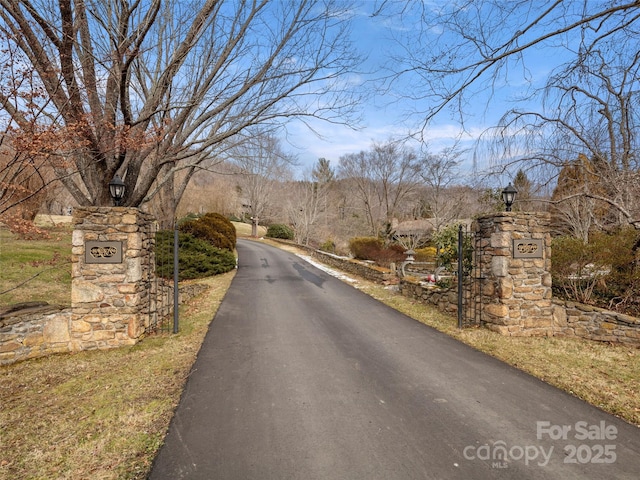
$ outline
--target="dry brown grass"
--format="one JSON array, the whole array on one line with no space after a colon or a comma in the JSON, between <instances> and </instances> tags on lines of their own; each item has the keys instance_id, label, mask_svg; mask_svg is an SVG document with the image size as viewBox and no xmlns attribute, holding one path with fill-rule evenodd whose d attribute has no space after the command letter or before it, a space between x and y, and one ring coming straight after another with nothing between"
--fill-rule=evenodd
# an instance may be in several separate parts
<instances>
[{"instance_id":1,"label":"dry brown grass","mask_svg":"<svg viewBox=\"0 0 640 480\"><path fill-rule=\"evenodd\" d=\"M28 361L0 368L0 479L144 479L179 401L182 389L208 327L235 273L231 272L202 281L211 288L180 310L181 328L178 335L166 334L148 337L136 346L106 351L92 351L69 355L62 355Z\"/></svg>"},{"instance_id":2,"label":"dry brown grass","mask_svg":"<svg viewBox=\"0 0 640 480\"><path fill-rule=\"evenodd\" d=\"M60 226L46 230L51 238L39 240L22 240L4 228L0 228L0 307L12 304L33 301L46 301L51 304L70 305L71 299L71 236L72 232L70 226Z\"/></svg>"},{"instance_id":3,"label":"dry brown grass","mask_svg":"<svg viewBox=\"0 0 640 480\"><path fill-rule=\"evenodd\" d=\"M237 235L239 237L251 237L251 225L246 223L238 222L232 222L236 229ZM263 226L258 226L258 237L262 237L267 233L267 228Z\"/></svg>"}]
</instances>

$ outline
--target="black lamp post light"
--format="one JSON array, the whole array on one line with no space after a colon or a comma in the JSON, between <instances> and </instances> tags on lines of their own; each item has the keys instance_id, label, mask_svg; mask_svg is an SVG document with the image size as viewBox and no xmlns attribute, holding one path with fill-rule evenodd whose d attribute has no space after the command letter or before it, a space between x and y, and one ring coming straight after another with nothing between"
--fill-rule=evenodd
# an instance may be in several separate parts
<instances>
[{"instance_id":1,"label":"black lamp post light","mask_svg":"<svg viewBox=\"0 0 640 480\"><path fill-rule=\"evenodd\" d=\"M120 177L116 174L113 178L109 183L109 188L110 194L114 201L116 206L120 206L121 202L124 197L126 188L125 184Z\"/></svg>"},{"instance_id":2,"label":"black lamp post light","mask_svg":"<svg viewBox=\"0 0 640 480\"><path fill-rule=\"evenodd\" d=\"M502 198L505 204L507 213L508 212L512 211L512 206L515 200L515 198L518 192L510 183L502 192Z\"/></svg>"}]
</instances>

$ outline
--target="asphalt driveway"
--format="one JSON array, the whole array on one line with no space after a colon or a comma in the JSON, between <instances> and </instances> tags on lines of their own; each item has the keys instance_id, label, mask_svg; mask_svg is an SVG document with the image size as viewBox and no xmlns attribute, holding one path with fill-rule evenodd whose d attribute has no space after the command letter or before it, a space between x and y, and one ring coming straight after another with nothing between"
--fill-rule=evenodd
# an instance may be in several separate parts
<instances>
[{"instance_id":1,"label":"asphalt driveway","mask_svg":"<svg viewBox=\"0 0 640 480\"><path fill-rule=\"evenodd\" d=\"M327 480L386 479L638 479L640 474L640 430L569 395L400 314L291 254L256 241L238 241L239 269L205 339L162 448L154 464L150 479L276 479Z\"/></svg>"}]
</instances>

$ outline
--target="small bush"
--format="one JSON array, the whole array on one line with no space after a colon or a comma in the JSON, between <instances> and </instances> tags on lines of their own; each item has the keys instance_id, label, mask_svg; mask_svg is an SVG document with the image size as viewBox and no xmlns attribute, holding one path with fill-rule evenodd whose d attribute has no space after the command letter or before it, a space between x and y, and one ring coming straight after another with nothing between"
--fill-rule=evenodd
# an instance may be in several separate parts
<instances>
[{"instance_id":1,"label":"small bush","mask_svg":"<svg viewBox=\"0 0 640 480\"><path fill-rule=\"evenodd\" d=\"M405 248L398 244L392 244L374 253L374 258L371 258L379 265L385 267L389 267L391 263L400 263L406 259L406 255L404 254Z\"/></svg>"},{"instance_id":2,"label":"small bush","mask_svg":"<svg viewBox=\"0 0 640 480\"><path fill-rule=\"evenodd\" d=\"M206 241L215 247L225 249L230 251L233 250L233 246L229 240L229 239L206 223L202 222L199 220L190 220L183 223L180 227L180 231L191 235L196 238L201 239Z\"/></svg>"},{"instance_id":3,"label":"small bush","mask_svg":"<svg viewBox=\"0 0 640 480\"><path fill-rule=\"evenodd\" d=\"M435 247L426 247L420 248L415 250L415 254L414 257L416 261L421 262L428 262L435 261L437 256L437 251Z\"/></svg>"},{"instance_id":4,"label":"small bush","mask_svg":"<svg viewBox=\"0 0 640 480\"><path fill-rule=\"evenodd\" d=\"M220 214L212 213L208 213L196 219L191 218L181 222L179 227L180 231L190 234L197 238L205 240L215 247L233 251L236 243L236 235L235 228L232 223Z\"/></svg>"},{"instance_id":5,"label":"small bush","mask_svg":"<svg viewBox=\"0 0 640 480\"><path fill-rule=\"evenodd\" d=\"M6 213L0 220L7 226L12 233L16 235L22 240L38 240L49 239L50 235L47 231L37 227L33 221L24 219L16 214L11 215Z\"/></svg>"},{"instance_id":6,"label":"small bush","mask_svg":"<svg viewBox=\"0 0 640 480\"><path fill-rule=\"evenodd\" d=\"M433 235L431 240L436 244L438 251L438 264L450 271L457 269L458 257L458 244L459 224L451 224ZM463 235L462 252L463 270L465 274L471 272L473 261L473 245L471 237L467 235Z\"/></svg>"},{"instance_id":7,"label":"small bush","mask_svg":"<svg viewBox=\"0 0 640 480\"><path fill-rule=\"evenodd\" d=\"M236 262L234 254L227 250L215 247L207 241L184 232L179 232L178 244L179 270L179 280L203 278L227 272L235 268ZM158 232L156 236L156 275L165 278L173 278L174 248L174 234L172 230Z\"/></svg>"},{"instance_id":8,"label":"small bush","mask_svg":"<svg viewBox=\"0 0 640 480\"><path fill-rule=\"evenodd\" d=\"M229 219L222 215L214 212L210 212L200 217L200 221L203 221L211 226L226 237L227 237L234 247L236 243L237 237L235 228Z\"/></svg>"},{"instance_id":9,"label":"small bush","mask_svg":"<svg viewBox=\"0 0 640 480\"><path fill-rule=\"evenodd\" d=\"M282 224L274 224L269 226L267 230L266 237L270 238L274 238L290 240L294 240L294 232L292 228L286 225Z\"/></svg>"},{"instance_id":10,"label":"small bush","mask_svg":"<svg viewBox=\"0 0 640 480\"><path fill-rule=\"evenodd\" d=\"M327 240L319 246L319 250L330 253L335 253L336 251L336 245L334 241L330 239L328 240Z\"/></svg>"},{"instance_id":11,"label":"small bush","mask_svg":"<svg viewBox=\"0 0 640 480\"><path fill-rule=\"evenodd\" d=\"M556 237L552 242L552 276L555 291L563 297L583 303L589 303L635 315L640 308L636 293L640 284L640 272L636 263L634 247L637 241L637 232L632 229L623 229L614 233L593 232L588 243L571 236Z\"/></svg>"},{"instance_id":12,"label":"small bush","mask_svg":"<svg viewBox=\"0 0 640 480\"><path fill-rule=\"evenodd\" d=\"M196 220L201 216L198 214L193 213L189 213L182 218L178 220L178 225L180 226L184 223L188 221Z\"/></svg>"},{"instance_id":13,"label":"small bush","mask_svg":"<svg viewBox=\"0 0 640 480\"><path fill-rule=\"evenodd\" d=\"M404 253L405 248L398 244L392 244L385 247L383 240L376 237L357 237L350 240L349 245L350 251L354 258L362 260L370 260L381 266L388 267L393 262L402 262L406 257Z\"/></svg>"},{"instance_id":14,"label":"small bush","mask_svg":"<svg viewBox=\"0 0 640 480\"><path fill-rule=\"evenodd\" d=\"M374 260L378 253L383 247L383 240L377 237L354 237L349 242L349 249L354 258L362 260Z\"/></svg>"}]
</instances>

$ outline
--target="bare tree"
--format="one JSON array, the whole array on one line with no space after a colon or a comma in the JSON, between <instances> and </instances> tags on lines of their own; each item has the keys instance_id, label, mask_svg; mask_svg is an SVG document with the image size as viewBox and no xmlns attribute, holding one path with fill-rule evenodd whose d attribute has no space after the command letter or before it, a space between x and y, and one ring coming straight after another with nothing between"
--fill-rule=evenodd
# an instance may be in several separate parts
<instances>
[{"instance_id":1,"label":"bare tree","mask_svg":"<svg viewBox=\"0 0 640 480\"><path fill-rule=\"evenodd\" d=\"M180 202L177 214L179 218L190 213L198 213L215 212L225 215L240 215L239 207L240 203L238 197L236 177L235 173L237 168L225 162L216 161L210 170L205 163L202 170L196 173L189 184Z\"/></svg>"},{"instance_id":2,"label":"bare tree","mask_svg":"<svg viewBox=\"0 0 640 480\"><path fill-rule=\"evenodd\" d=\"M527 174L537 174L540 187L552 184L565 164L584 153L596 168L588 175L597 177L597 182L584 184L583 191L571 194L609 203L612 213L604 224L619 225L626 222L640 228L640 209L637 201L638 169L637 161L638 95L640 6L637 1L614 2L609 0L542 0L538 2L497 0L469 0L442 5L413 1L401 2L403 18L417 28L400 30L398 38L405 47L388 79L391 83L411 77L416 108L423 130L431 119L447 107L457 114L463 124L472 104L477 111L476 95L481 92L490 94L486 109L492 108L492 101L505 84L522 84L514 109L506 113L494 133L500 149L493 152L495 172L500 173L526 165ZM545 65L553 70L541 88L532 60L544 53ZM380 14L388 13L398 4L383 1Z\"/></svg>"},{"instance_id":3,"label":"bare tree","mask_svg":"<svg viewBox=\"0 0 640 480\"><path fill-rule=\"evenodd\" d=\"M330 165L330 161L320 157L309 173L305 174L303 180L295 182L291 185L291 191L287 203L288 216L293 226L298 243L308 245L310 240L314 238L317 240L321 234L328 235L329 202L330 204L329 194L335 180L335 172ZM320 226L321 219L325 220ZM323 231L319 232L321 226Z\"/></svg>"},{"instance_id":4,"label":"bare tree","mask_svg":"<svg viewBox=\"0 0 640 480\"><path fill-rule=\"evenodd\" d=\"M355 182L356 188L355 195L364 206L371 233L376 236L383 231L391 235L390 227L403 202L415 194L420 183L420 172L421 164L415 153L399 142L389 141L383 144L374 143L370 150L341 156L339 166L339 176L344 179L348 178Z\"/></svg>"},{"instance_id":5,"label":"bare tree","mask_svg":"<svg viewBox=\"0 0 640 480\"><path fill-rule=\"evenodd\" d=\"M606 196L606 185L599 182L597 176L592 173L598 169L585 155L581 154L576 160L565 164L559 173L557 183L552 195L552 206L551 211L556 229L559 233L573 236L587 243L591 232L596 228L602 229L606 219L611 217L610 213L612 209L609 203L598 200L584 194L585 190L596 193L600 196Z\"/></svg>"},{"instance_id":6,"label":"bare tree","mask_svg":"<svg viewBox=\"0 0 640 480\"><path fill-rule=\"evenodd\" d=\"M311 172L311 179L317 184L319 201L321 212L320 212L323 217L324 229L327 230L328 226L330 211L330 193L334 186L336 178L336 173L329 160L325 158L319 158L317 162L314 166Z\"/></svg>"},{"instance_id":7,"label":"bare tree","mask_svg":"<svg viewBox=\"0 0 640 480\"><path fill-rule=\"evenodd\" d=\"M297 181L288 186L291 190L287 205L288 216L295 232L296 241L301 244L308 245L314 233L314 228L317 224L319 218L324 213L322 199L322 195L319 189L320 187L318 183L306 179L301 181Z\"/></svg>"},{"instance_id":8,"label":"bare tree","mask_svg":"<svg viewBox=\"0 0 640 480\"><path fill-rule=\"evenodd\" d=\"M575 183L564 198L556 197L555 202L569 201L579 196L608 204L607 214L591 218L602 228L618 226L629 223L640 228L640 204L637 200L639 192L640 166L638 154L640 142L636 133L640 125L640 113L637 108L640 97L640 53L636 50L630 55L631 48L637 48L640 43L634 40L625 44L600 42L598 51L592 51L558 70L550 79L542 92L544 96L541 110L513 109L505 115L495 132L498 147L502 149L502 165L526 163L528 169L542 171L551 179L555 179L573 159L580 158L581 182Z\"/></svg>"},{"instance_id":9,"label":"bare tree","mask_svg":"<svg viewBox=\"0 0 640 480\"><path fill-rule=\"evenodd\" d=\"M423 201L427 210L426 215L432 219L433 228L437 232L444 226L448 224L453 220L459 218L465 204L462 197L463 192L452 188L459 178L458 173L459 157L463 152L455 147L443 149L439 154L426 154L423 158L423 165L421 174L422 180L426 186Z\"/></svg>"},{"instance_id":10,"label":"bare tree","mask_svg":"<svg viewBox=\"0 0 640 480\"><path fill-rule=\"evenodd\" d=\"M274 135L256 132L252 136L246 138L229 152L231 162L237 167L238 183L240 195L252 221L252 236L257 237L257 228L260 221L272 206L272 198L277 189L286 181L290 179L291 174L290 168L295 162L294 158L283 151L280 141Z\"/></svg>"},{"instance_id":11,"label":"bare tree","mask_svg":"<svg viewBox=\"0 0 640 480\"><path fill-rule=\"evenodd\" d=\"M51 171L47 176L43 167L44 160L39 158L37 163L31 156L21 154L12 144L8 135L0 136L0 216L8 212L25 220L33 220L44 197L46 188L51 182Z\"/></svg>"},{"instance_id":12,"label":"bare tree","mask_svg":"<svg viewBox=\"0 0 640 480\"><path fill-rule=\"evenodd\" d=\"M577 58L598 50L604 42L637 39L637 29L640 18L640 7L635 0L616 2L609 0L542 0L534 2L527 0L464 0L456 2L425 2L418 0L399 2L378 1L375 14L403 24L395 30L396 40L402 51L388 65L391 70L387 79L391 84L411 81L412 88L404 93L414 101L415 109L412 113L418 115L425 127L431 119L446 108L451 108L463 123L470 106L477 108L476 94L483 92L494 93L507 82L522 81L530 83L535 74L528 62L540 48L558 48L557 59L567 54ZM548 55L544 58L548 62L553 61Z\"/></svg>"},{"instance_id":13,"label":"bare tree","mask_svg":"<svg viewBox=\"0 0 640 480\"><path fill-rule=\"evenodd\" d=\"M27 140L45 131L59 139L64 148L50 152L63 160L53 166L57 176L80 205L109 205L108 182L117 173L123 178L128 189L124 204L134 206L147 204L163 192L162 206L174 210L194 172L208 159L216 158L229 140L253 125L282 122L292 118L311 117L346 123L357 99L353 87L336 81L351 72L359 60L349 40L350 8L345 2L329 0L227 2L212 0L195 0L187 2L94 0L90 1L0 0L0 31L2 38L3 87L0 91L0 107L14 132Z\"/></svg>"}]
</instances>

